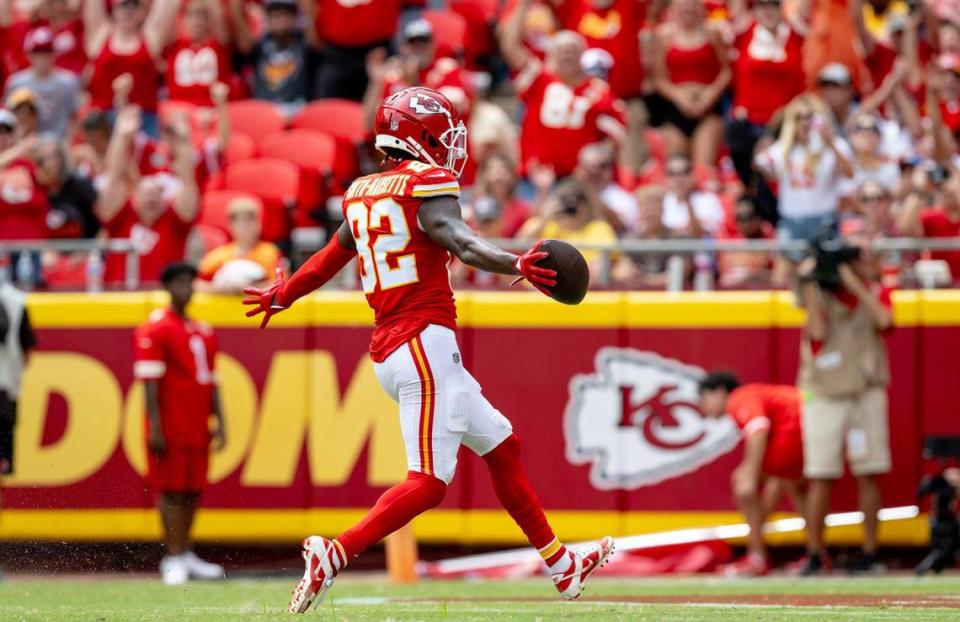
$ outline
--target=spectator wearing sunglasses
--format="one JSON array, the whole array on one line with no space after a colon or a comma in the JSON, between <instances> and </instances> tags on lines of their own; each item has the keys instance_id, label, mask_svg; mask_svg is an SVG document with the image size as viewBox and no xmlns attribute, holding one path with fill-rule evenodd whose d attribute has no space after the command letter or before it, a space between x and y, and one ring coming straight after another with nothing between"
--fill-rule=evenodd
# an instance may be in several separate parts
<instances>
[{"instance_id":1,"label":"spectator wearing sunglasses","mask_svg":"<svg viewBox=\"0 0 960 622\"><path fill-rule=\"evenodd\" d=\"M853 214L863 222L862 232L870 237L889 236L894 235L894 205L892 191L881 182L871 179L867 179L859 187L855 195Z\"/></svg>"},{"instance_id":2,"label":"spectator wearing sunglasses","mask_svg":"<svg viewBox=\"0 0 960 622\"><path fill-rule=\"evenodd\" d=\"M262 204L252 196L235 198L228 204L227 209L232 242L213 249L206 254L199 265L198 273L200 289L209 289L222 293L240 293L243 288L267 282L272 279L280 261L280 253L276 244L261 240L262 216Z\"/></svg>"},{"instance_id":3,"label":"spectator wearing sunglasses","mask_svg":"<svg viewBox=\"0 0 960 622\"><path fill-rule=\"evenodd\" d=\"M869 114L860 114L854 118L849 134L852 151L851 163L853 167L853 176L843 182L842 194L846 197L852 197L866 181L874 181L880 183L889 193L895 189L900 179L900 168L898 164L886 156L882 148L881 127L877 118Z\"/></svg>"}]
</instances>

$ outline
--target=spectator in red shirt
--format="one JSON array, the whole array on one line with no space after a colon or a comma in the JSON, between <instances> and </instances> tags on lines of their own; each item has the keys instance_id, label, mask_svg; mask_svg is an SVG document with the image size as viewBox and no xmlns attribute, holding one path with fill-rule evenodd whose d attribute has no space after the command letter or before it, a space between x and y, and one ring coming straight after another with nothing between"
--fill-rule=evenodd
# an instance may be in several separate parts
<instances>
[{"instance_id":1,"label":"spectator in red shirt","mask_svg":"<svg viewBox=\"0 0 960 622\"><path fill-rule=\"evenodd\" d=\"M770 286L773 263L771 255L767 253L724 251L718 255L719 286L724 289L740 289ZM734 210L736 233L722 236L722 239L739 240L769 240L776 237L772 226L761 217L753 197L747 195L738 197Z\"/></svg>"},{"instance_id":2,"label":"spectator in red shirt","mask_svg":"<svg viewBox=\"0 0 960 622\"><path fill-rule=\"evenodd\" d=\"M212 107L214 103L211 97L211 87L218 82L230 82L230 65L229 50L225 44L228 35L221 5L217 0L189 0L186 4L183 17L184 35L177 39L164 53L167 67L165 80L169 93L169 99L188 102L201 107Z\"/></svg>"},{"instance_id":3,"label":"spectator in red shirt","mask_svg":"<svg viewBox=\"0 0 960 622\"><path fill-rule=\"evenodd\" d=\"M723 139L720 98L729 86L732 74L729 64L729 53L720 31L709 23L701 0L676 0L673 5L673 17L658 28L653 41L654 56L653 60L655 88L665 100L665 139L668 153L685 152L690 154L695 165L712 168L717 164L718 151Z\"/></svg>"},{"instance_id":4,"label":"spectator in red shirt","mask_svg":"<svg viewBox=\"0 0 960 622\"><path fill-rule=\"evenodd\" d=\"M369 81L363 102L366 126L372 129L377 109L385 98L411 86L426 86L443 94L457 109L465 124L469 124L469 115L472 102L472 90L469 84L469 79L458 61L449 57L438 57L432 25L425 19L419 18L410 22L403 28L398 56L387 59L384 48L375 50L368 55L366 67Z\"/></svg>"},{"instance_id":5,"label":"spectator in red shirt","mask_svg":"<svg viewBox=\"0 0 960 622\"><path fill-rule=\"evenodd\" d=\"M85 49L93 64L89 85L91 108L108 111L114 110L114 81L123 74L129 74L134 78L129 102L141 107L143 129L152 136L157 136L158 125L156 117L161 76L157 65L163 59L163 52L173 37L179 5L178 0L154 0L147 9L140 0L121 0L113 5L112 16L107 13L106 0L87 0L83 6Z\"/></svg>"},{"instance_id":6,"label":"spectator in red shirt","mask_svg":"<svg viewBox=\"0 0 960 622\"><path fill-rule=\"evenodd\" d=\"M160 564L162 579L166 585L181 585L190 578L217 579L224 577L224 567L201 560L190 548L190 532L201 494L206 487L209 449L222 450L226 441L225 425L215 376L216 340L210 325L190 319L185 312L193 293L193 282L198 273L192 265L178 262L165 266L159 278L170 297L170 306L165 309L156 309L145 323L138 327L134 336L134 377L144 382L147 456L148 462L147 480L158 496L157 503L164 530L165 555Z\"/></svg>"},{"instance_id":7,"label":"spectator in red shirt","mask_svg":"<svg viewBox=\"0 0 960 622\"><path fill-rule=\"evenodd\" d=\"M900 234L906 236L930 238L955 238L960 236L960 172L952 166L942 170L947 171L948 178L943 182L940 205L928 207L921 193L913 192L904 199L897 227ZM933 259L945 260L949 266L952 277L955 282L960 280L960 251L935 251L930 254Z\"/></svg>"},{"instance_id":8,"label":"spectator in red shirt","mask_svg":"<svg viewBox=\"0 0 960 622\"><path fill-rule=\"evenodd\" d=\"M476 183L473 187L476 193L477 199L484 198L492 199L498 205L500 225L499 237L509 238L514 237L531 215L530 205L518 196L517 190L519 183L515 163L501 153L492 153L480 163Z\"/></svg>"},{"instance_id":9,"label":"spectator in red shirt","mask_svg":"<svg viewBox=\"0 0 960 622\"><path fill-rule=\"evenodd\" d=\"M641 97L644 80L639 39L644 22L646 10L644 3L634 0L559 0L554 2L554 9L561 27L578 33L584 38L587 48L597 48L605 50L616 60L609 76L609 84L617 96L624 99Z\"/></svg>"},{"instance_id":10,"label":"spectator in red shirt","mask_svg":"<svg viewBox=\"0 0 960 622\"><path fill-rule=\"evenodd\" d=\"M745 186L750 187L755 179L752 163L756 142L762 137L765 127L779 110L805 89L805 79L802 62L805 27L799 24L791 24L782 18L780 0L757 0L750 15L743 10L744 2L731 3L730 10L736 35L733 45L736 55L733 65L733 107L726 137L735 169Z\"/></svg>"},{"instance_id":11,"label":"spectator in red shirt","mask_svg":"<svg viewBox=\"0 0 960 622\"><path fill-rule=\"evenodd\" d=\"M154 176L143 177L133 186L130 175L131 144L140 127L139 109L131 106L123 109L119 112L107 154L105 176L96 206L96 213L109 238L129 238L139 251L139 279L146 283L158 283L162 268L170 262L183 260L187 236L199 210L199 196L193 167L193 151L186 125L176 128L172 169L179 183L170 198L165 198L163 184ZM113 284L123 283L126 278L126 256L111 253L107 258L105 282Z\"/></svg>"},{"instance_id":12,"label":"spectator in red shirt","mask_svg":"<svg viewBox=\"0 0 960 622\"><path fill-rule=\"evenodd\" d=\"M795 386L759 384L741 385L739 379L729 372L714 371L700 381L700 410L707 418L718 418L729 414L742 432L744 443L743 458L730 476L734 499L750 527L747 554L743 559L724 568L725 574L736 576L756 576L768 574L770 568L767 558L762 528L768 514L775 509L779 495L762 491L764 483L769 480L776 485L785 484L793 499L794 506L803 513L805 499L796 484L803 478L803 447L801 416L802 399L800 391Z\"/></svg>"},{"instance_id":13,"label":"spectator in red shirt","mask_svg":"<svg viewBox=\"0 0 960 622\"><path fill-rule=\"evenodd\" d=\"M625 135L623 106L603 80L586 76L581 65L581 56L585 48L584 40L579 34L563 30L554 35L546 60L542 62L529 52L523 43L522 26L531 0L520 0L519 6L503 29L501 44L502 53L511 70L518 73L514 81L519 97L526 107L521 132L521 166L525 173L532 163L551 166L558 178L573 173L580 149L588 144L609 140L619 145Z\"/></svg>"},{"instance_id":14,"label":"spectator in red shirt","mask_svg":"<svg viewBox=\"0 0 960 622\"><path fill-rule=\"evenodd\" d=\"M48 207L46 194L36 180L36 169L32 160L36 144L36 136L30 136L15 140L14 136L17 120L10 111L0 108L0 239L11 240L38 240L46 237L45 223Z\"/></svg>"},{"instance_id":15,"label":"spectator in red shirt","mask_svg":"<svg viewBox=\"0 0 960 622\"><path fill-rule=\"evenodd\" d=\"M342 98L361 101L368 88L368 78L365 65L368 54L376 48L386 48L394 36L401 10L407 3L402 0L368 0L359 2L350 0L304 0L303 5L313 25L313 36L319 45L319 56L313 86L312 96L316 99L331 98Z\"/></svg>"}]
</instances>

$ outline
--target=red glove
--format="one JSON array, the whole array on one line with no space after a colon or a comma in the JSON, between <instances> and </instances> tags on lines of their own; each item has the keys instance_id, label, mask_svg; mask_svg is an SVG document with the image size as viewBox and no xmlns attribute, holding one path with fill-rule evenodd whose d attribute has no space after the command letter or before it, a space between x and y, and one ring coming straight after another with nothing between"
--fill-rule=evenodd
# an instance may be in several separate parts
<instances>
[{"instance_id":1,"label":"red glove","mask_svg":"<svg viewBox=\"0 0 960 622\"><path fill-rule=\"evenodd\" d=\"M548 256L548 252L539 250L543 243L541 239L525 253L517 257L515 266L520 276L510 284L515 284L521 280L525 279L537 289L549 297L551 295L544 287L554 287L557 283L556 278L557 274L555 270L536 266L536 262Z\"/></svg>"},{"instance_id":2,"label":"red glove","mask_svg":"<svg viewBox=\"0 0 960 622\"><path fill-rule=\"evenodd\" d=\"M266 327L271 317L286 308L277 302L277 294L282 288L285 282L282 271L278 266L276 273L276 279L269 288L262 289L250 287L244 288L243 293L250 297L243 299L242 304L247 305L257 305L245 313L246 317L253 317L261 313L265 313L260 324L260 330Z\"/></svg>"}]
</instances>

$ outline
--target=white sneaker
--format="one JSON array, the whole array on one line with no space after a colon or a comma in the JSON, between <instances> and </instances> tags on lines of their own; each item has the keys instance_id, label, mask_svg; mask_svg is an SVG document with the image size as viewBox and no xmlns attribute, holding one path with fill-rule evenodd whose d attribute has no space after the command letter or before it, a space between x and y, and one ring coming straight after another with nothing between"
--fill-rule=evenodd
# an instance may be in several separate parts
<instances>
[{"instance_id":1,"label":"white sneaker","mask_svg":"<svg viewBox=\"0 0 960 622\"><path fill-rule=\"evenodd\" d=\"M288 610L295 613L305 613L315 600L319 606L327 590L333 585L335 577L338 571L332 558L338 553L333 549L336 545L330 540L317 536L311 536L303 541L302 554L305 561L305 572L295 589Z\"/></svg>"},{"instance_id":2,"label":"white sneaker","mask_svg":"<svg viewBox=\"0 0 960 622\"><path fill-rule=\"evenodd\" d=\"M160 561L160 571L163 583L170 586L184 585L189 579L189 570L182 556L173 556L167 555Z\"/></svg>"},{"instance_id":3,"label":"white sneaker","mask_svg":"<svg viewBox=\"0 0 960 622\"><path fill-rule=\"evenodd\" d=\"M216 580L225 578L225 572L223 566L200 559L193 551L185 551L181 556L191 577L204 580Z\"/></svg>"},{"instance_id":4,"label":"white sneaker","mask_svg":"<svg viewBox=\"0 0 960 622\"><path fill-rule=\"evenodd\" d=\"M596 542L576 547L567 547L571 558L571 565L566 571L553 574L552 579L557 589L566 600L573 600L580 596L584 588L584 583L591 574L605 564L615 547L614 539L607 536Z\"/></svg>"}]
</instances>

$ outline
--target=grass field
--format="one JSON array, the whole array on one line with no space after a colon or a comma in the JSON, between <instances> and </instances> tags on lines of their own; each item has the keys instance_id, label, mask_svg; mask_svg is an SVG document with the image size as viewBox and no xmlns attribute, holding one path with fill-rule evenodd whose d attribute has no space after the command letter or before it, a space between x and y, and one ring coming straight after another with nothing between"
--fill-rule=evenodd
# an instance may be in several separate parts
<instances>
[{"instance_id":1,"label":"grass field","mask_svg":"<svg viewBox=\"0 0 960 622\"><path fill-rule=\"evenodd\" d=\"M646 579L630 580L595 578L580 601L569 603L559 601L548 582L540 580L482 582L430 581L411 586L390 586L380 577L342 577L319 609L309 611L304 618L340 622L397 620L510 622L567 620L584 621L650 620L654 621L853 620L960 621L960 576L917 579L905 576L865 578L834 577L802 580L787 578L733 581L707 578ZM156 578L99 578L94 575L90 578L15 578L0 584L0 619L4 622L65 621L69 622L242 621L292 620L285 608L294 579L239 579L213 583L193 583L180 588L163 587Z\"/></svg>"}]
</instances>

